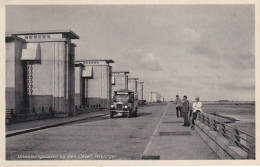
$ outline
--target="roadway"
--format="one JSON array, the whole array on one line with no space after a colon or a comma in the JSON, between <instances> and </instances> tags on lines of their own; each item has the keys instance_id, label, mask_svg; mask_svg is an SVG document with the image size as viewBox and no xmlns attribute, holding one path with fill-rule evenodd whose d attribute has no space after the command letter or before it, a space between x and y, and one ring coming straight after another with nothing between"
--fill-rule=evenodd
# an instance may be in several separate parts
<instances>
[{"instance_id":1,"label":"roadway","mask_svg":"<svg viewBox=\"0 0 260 167\"><path fill-rule=\"evenodd\" d=\"M176 118L175 107L171 104L154 104L140 107L138 111L138 117L129 118L121 117L110 119L108 114L97 118L92 118L60 126L17 135L6 138L6 156L7 160L63 160L139 160L143 158L148 159L216 159L218 158L207 145L199 136L196 132L182 126L182 118ZM171 132L169 131L185 132L183 136L177 133L177 136L160 136L158 132Z\"/></svg>"}]
</instances>

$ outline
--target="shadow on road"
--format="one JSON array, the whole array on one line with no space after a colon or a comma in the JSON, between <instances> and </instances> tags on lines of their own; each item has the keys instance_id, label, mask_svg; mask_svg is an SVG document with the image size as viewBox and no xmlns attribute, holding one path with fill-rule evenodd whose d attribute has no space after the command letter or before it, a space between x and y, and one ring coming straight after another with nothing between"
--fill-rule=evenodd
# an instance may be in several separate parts
<instances>
[{"instance_id":1,"label":"shadow on road","mask_svg":"<svg viewBox=\"0 0 260 167\"><path fill-rule=\"evenodd\" d=\"M147 116L145 115L150 115L153 113L138 113L137 116L138 117ZM127 116L123 115L125 116L115 116L111 119L121 119L119 118L127 119ZM133 117L129 117L133 119L137 117L132 116ZM110 119L112 118L107 118Z\"/></svg>"},{"instance_id":2,"label":"shadow on road","mask_svg":"<svg viewBox=\"0 0 260 167\"><path fill-rule=\"evenodd\" d=\"M149 115L153 114L151 113L138 113L137 117Z\"/></svg>"},{"instance_id":3,"label":"shadow on road","mask_svg":"<svg viewBox=\"0 0 260 167\"><path fill-rule=\"evenodd\" d=\"M115 116L112 118L109 117L108 115L106 116L95 118L83 120L73 123L71 124L76 124L88 122L100 121L109 119L113 120L112 119L136 119L134 118L145 116L153 114L151 113L144 113L140 112L142 113L138 113L137 117L126 118L128 117L126 116Z\"/></svg>"}]
</instances>

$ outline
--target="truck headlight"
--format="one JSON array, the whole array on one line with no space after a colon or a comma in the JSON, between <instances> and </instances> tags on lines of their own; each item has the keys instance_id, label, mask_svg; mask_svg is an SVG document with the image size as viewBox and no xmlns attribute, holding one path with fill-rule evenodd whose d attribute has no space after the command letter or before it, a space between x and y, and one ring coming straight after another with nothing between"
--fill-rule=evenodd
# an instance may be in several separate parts
<instances>
[{"instance_id":1,"label":"truck headlight","mask_svg":"<svg viewBox=\"0 0 260 167\"><path fill-rule=\"evenodd\" d=\"M127 109L128 107L129 106L124 106L124 109Z\"/></svg>"}]
</instances>

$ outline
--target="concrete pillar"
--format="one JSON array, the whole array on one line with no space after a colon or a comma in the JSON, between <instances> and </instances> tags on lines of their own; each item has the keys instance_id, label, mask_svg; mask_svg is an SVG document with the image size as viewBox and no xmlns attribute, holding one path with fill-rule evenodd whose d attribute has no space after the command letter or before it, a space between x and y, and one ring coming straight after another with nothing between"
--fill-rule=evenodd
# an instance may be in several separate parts
<instances>
[{"instance_id":1,"label":"concrete pillar","mask_svg":"<svg viewBox=\"0 0 260 167\"><path fill-rule=\"evenodd\" d=\"M76 64L75 67L75 106L79 107L79 106L83 105L83 102L82 97L84 93L84 85L83 87L84 82L84 78L82 77L82 73L84 66L85 65L80 64Z\"/></svg>"},{"instance_id":2,"label":"concrete pillar","mask_svg":"<svg viewBox=\"0 0 260 167\"><path fill-rule=\"evenodd\" d=\"M69 115L73 116L75 111L74 106L74 100L75 88L74 79L75 81L74 70L75 44L71 43L71 39L80 39L74 32L70 31L38 31L36 32L31 32L11 33L14 35L26 41L22 51L22 57L20 57L20 61L26 65L27 70L23 76L23 80L26 85L25 87L29 88L29 92L27 94L29 101L29 108L49 108L51 107L54 112L56 117L65 117ZM28 80L25 79L27 75Z\"/></svg>"},{"instance_id":3,"label":"concrete pillar","mask_svg":"<svg viewBox=\"0 0 260 167\"><path fill-rule=\"evenodd\" d=\"M157 99L156 92L151 92L152 94L152 102L156 102L156 97Z\"/></svg>"},{"instance_id":4,"label":"concrete pillar","mask_svg":"<svg viewBox=\"0 0 260 167\"><path fill-rule=\"evenodd\" d=\"M136 92L137 92L137 82L138 78L128 78L128 89L133 91Z\"/></svg>"},{"instance_id":5,"label":"concrete pillar","mask_svg":"<svg viewBox=\"0 0 260 167\"><path fill-rule=\"evenodd\" d=\"M137 88L138 96L138 100L144 100L143 93L143 88L144 82L137 82Z\"/></svg>"},{"instance_id":6,"label":"concrete pillar","mask_svg":"<svg viewBox=\"0 0 260 167\"><path fill-rule=\"evenodd\" d=\"M13 109L17 114L21 109L26 108L28 108L28 103L26 97L27 90L25 81L26 81L24 74L26 71L26 63L21 62L22 50L26 42L24 39L17 37L13 35L6 35L6 84L6 109L11 110L9 109Z\"/></svg>"},{"instance_id":7,"label":"concrete pillar","mask_svg":"<svg viewBox=\"0 0 260 167\"><path fill-rule=\"evenodd\" d=\"M164 102L164 97L161 97L161 100L159 101Z\"/></svg>"},{"instance_id":8,"label":"concrete pillar","mask_svg":"<svg viewBox=\"0 0 260 167\"><path fill-rule=\"evenodd\" d=\"M106 60L84 60L76 61L76 64L80 64L78 63L84 64L84 67L86 71L86 76L81 76L86 78L85 81L85 105L86 105L91 108L95 108L99 106L103 108L107 108L109 107L111 102L112 86L112 68L109 63L114 63L114 61L105 59Z\"/></svg>"},{"instance_id":9,"label":"concrete pillar","mask_svg":"<svg viewBox=\"0 0 260 167\"><path fill-rule=\"evenodd\" d=\"M112 98L114 94L114 90L115 91L122 89L128 89L128 78L127 74L129 74L129 72L127 71L114 71L116 72L112 72L112 92L111 96Z\"/></svg>"}]
</instances>

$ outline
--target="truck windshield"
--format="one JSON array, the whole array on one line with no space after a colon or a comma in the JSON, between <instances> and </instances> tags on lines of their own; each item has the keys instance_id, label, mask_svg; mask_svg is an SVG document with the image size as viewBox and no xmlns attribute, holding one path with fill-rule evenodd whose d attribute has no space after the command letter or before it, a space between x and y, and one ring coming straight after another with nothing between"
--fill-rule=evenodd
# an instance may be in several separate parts
<instances>
[{"instance_id":1,"label":"truck windshield","mask_svg":"<svg viewBox=\"0 0 260 167\"><path fill-rule=\"evenodd\" d=\"M125 102L128 101L129 96L127 95L116 95L115 98L116 101L121 101Z\"/></svg>"}]
</instances>

